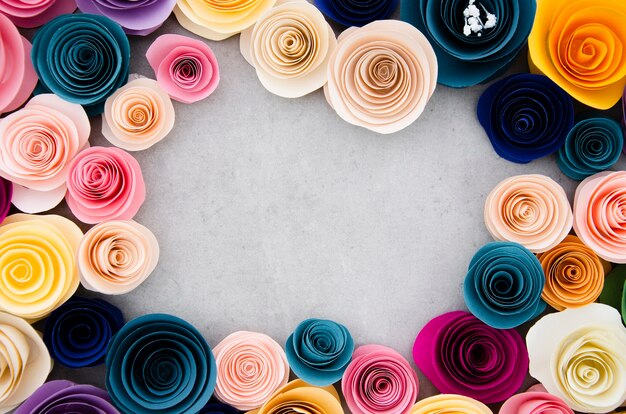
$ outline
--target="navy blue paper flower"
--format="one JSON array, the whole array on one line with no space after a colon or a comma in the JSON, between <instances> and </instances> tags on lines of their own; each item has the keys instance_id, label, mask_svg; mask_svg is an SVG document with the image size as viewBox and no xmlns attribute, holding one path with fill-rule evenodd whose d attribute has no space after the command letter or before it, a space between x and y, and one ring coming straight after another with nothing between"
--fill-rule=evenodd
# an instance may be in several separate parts
<instances>
[{"instance_id":1,"label":"navy blue paper flower","mask_svg":"<svg viewBox=\"0 0 626 414\"><path fill-rule=\"evenodd\" d=\"M601 117L595 117L578 122L567 135L564 145L560 148L557 154L557 164L563 173L574 180L582 180L594 174L608 169L618 161L624 144L624 137L620 124L612 119Z\"/></svg>"},{"instance_id":2,"label":"navy blue paper flower","mask_svg":"<svg viewBox=\"0 0 626 414\"><path fill-rule=\"evenodd\" d=\"M479 100L477 111L478 118L489 138L496 153L507 160L518 163L527 163L533 160L556 152L563 144L568 133L574 125L574 106L572 98L552 81L543 75L523 74L515 74L496 82L486 89Z\"/></svg>"},{"instance_id":3,"label":"navy blue paper flower","mask_svg":"<svg viewBox=\"0 0 626 414\"><path fill-rule=\"evenodd\" d=\"M508 329L516 327L538 316L546 307L546 303L540 298L545 282L545 276L540 263L533 253L518 243L508 242L491 242L482 247L472 258L464 284L464 298L470 312L489 326L499 329Z\"/></svg>"},{"instance_id":4,"label":"navy blue paper flower","mask_svg":"<svg viewBox=\"0 0 626 414\"><path fill-rule=\"evenodd\" d=\"M209 403L197 414L240 414L240 411L228 405L220 403Z\"/></svg>"},{"instance_id":5,"label":"navy blue paper flower","mask_svg":"<svg viewBox=\"0 0 626 414\"><path fill-rule=\"evenodd\" d=\"M106 359L106 387L114 404L121 412L131 414L165 413L169 414L196 413L206 405L212 394L216 383L217 373L216 363L210 348L204 338L192 325L181 319L170 315L160 314L149 314L137 318L127 323L114 337L110 343Z\"/></svg>"},{"instance_id":6,"label":"navy blue paper flower","mask_svg":"<svg viewBox=\"0 0 626 414\"><path fill-rule=\"evenodd\" d=\"M536 0L402 0L401 9L401 19L414 25L428 38L436 53L439 65L438 83L453 87L467 87L490 80L506 69L526 43L533 24L536 8Z\"/></svg>"},{"instance_id":7,"label":"navy blue paper flower","mask_svg":"<svg viewBox=\"0 0 626 414\"><path fill-rule=\"evenodd\" d=\"M315 6L324 14L331 19L345 26L356 26L360 27L376 20L387 19L395 11L399 4L399 0L314 0Z\"/></svg>"},{"instance_id":8,"label":"navy blue paper flower","mask_svg":"<svg viewBox=\"0 0 626 414\"><path fill-rule=\"evenodd\" d=\"M59 16L42 27L34 36L31 54L35 70L40 80L37 92L51 92L70 102L83 105L89 115L96 115L102 113L106 99L127 82L130 56L130 46L126 35L118 24L103 16L87 14L72 14Z\"/></svg>"},{"instance_id":9,"label":"navy blue paper flower","mask_svg":"<svg viewBox=\"0 0 626 414\"><path fill-rule=\"evenodd\" d=\"M50 314L46 322L44 334L44 341L53 359L66 367L77 368L96 365L104 362L108 344L112 337L124 324L122 312L115 306L103 300L77 297L73 297Z\"/></svg>"}]
</instances>

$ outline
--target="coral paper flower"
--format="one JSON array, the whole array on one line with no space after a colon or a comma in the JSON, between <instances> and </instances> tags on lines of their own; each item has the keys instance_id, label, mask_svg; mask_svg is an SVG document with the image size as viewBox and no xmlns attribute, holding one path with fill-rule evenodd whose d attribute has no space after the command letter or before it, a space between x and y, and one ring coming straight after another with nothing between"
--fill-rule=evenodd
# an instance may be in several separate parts
<instances>
[{"instance_id":1,"label":"coral paper flower","mask_svg":"<svg viewBox=\"0 0 626 414\"><path fill-rule=\"evenodd\" d=\"M561 399L554 395L544 392L527 391L523 393L517 394L508 399L501 407L499 414L575 414L570 407Z\"/></svg>"},{"instance_id":2,"label":"coral paper flower","mask_svg":"<svg viewBox=\"0 0 626 414\"><path fill-rule=\"evenodd\" d=\"M440 414L444 413L465 414L492 414L492 411L484 404L474 399L465 396L452 394L441 394L426 398L420 401L411 408L410 414Z\"/></svg>"},{"instance_id":3,"label":"coral paper flower","mask_svg":"<svg viewBox=\"0 0 626 414\"><path fill-rule=\"evenodd\" d=\"M278 390L260 409L248 412L247 414L282 414L287 413L310 414L344 414L339 395L333 386L322 387L314 387L299 379L290 382L286 385Z\"/></svg>"},{"instance_id":4,"label":"coral paper flower","mask_svg":"<svg viewBox=\"0 0 626 414\"><path fill-rule=\"evenodd\" d=\"M69 381L61 380L56 380L45 383L38 389L16 410L14 414L40 414L63 413L77 413L119 414L119 411L113 406L107 393L102 389L89 385L76 384Z\"/></svg>"},{"instance_id":5,"label":"coral paper flower","mask_svg":"<svg viewBox=\"0 0 626 414\"><path fill-rule=\"evenodd\" d=\"M63 14L72 14L77 8L75 0L0 0L0 13L6 15L16 26L26 28L32 28L40 26L57 17Z\"/></svg>"},{"instance_id":6,"label":"coral paper flower","mask_svg":"<svg viewBox=\"0 0 626 414\"><path fill-rule=\"evenodd\" d=\"M118 23L123 28L126 33L134 35L147 35L159 28L171 13L176 3L176 0L76 0L77 5L83 13L99 14L105 16Z\"/></svg>"}]
</instances>

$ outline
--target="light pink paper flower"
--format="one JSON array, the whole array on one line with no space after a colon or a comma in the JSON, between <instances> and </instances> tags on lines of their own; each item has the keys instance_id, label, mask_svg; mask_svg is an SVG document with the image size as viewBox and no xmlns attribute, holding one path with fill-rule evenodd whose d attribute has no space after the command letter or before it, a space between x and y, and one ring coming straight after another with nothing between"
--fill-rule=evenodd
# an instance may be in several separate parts
<instances>
[{"instance_id":1,"label":"light pink paper flower","mask_svg":"<svg viewBox=\"0 0 626 414\"><path fill-rule=\"evenodd\" d=\"M528 391L523 393L517 394L509 398L501 407L499 414L574 414L573 410L560 398L546 392L538 392Z\"/></svg>"},{"instance_id":2,"label":"light pink paper flower","mask_svg":"<svg viewBox=\"0 0 626 414\"><path fill-rule=\"evenodd\" d=\"M0 0L0 13L6 15L16 26L26 28L32 28L40 26L63 14L71 14L76 10L77 6L75 0Z\"/></svg>"}]
</instances>

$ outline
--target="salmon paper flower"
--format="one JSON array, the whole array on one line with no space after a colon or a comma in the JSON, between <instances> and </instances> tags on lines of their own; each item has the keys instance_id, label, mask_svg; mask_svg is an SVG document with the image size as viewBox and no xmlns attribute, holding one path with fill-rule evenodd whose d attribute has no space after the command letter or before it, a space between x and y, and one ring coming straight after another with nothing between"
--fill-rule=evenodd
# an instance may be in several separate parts
<instances>
[{"instance_id":1,"label":"salmon paper flower","mask_svg":"<svg viewBox=\"0 0 626 414\"><path fill-rule=\"evenodd\" d=\"M79 412L84 413L113 414L120 414L118 410L112 405L110 398L106 391L91 385L76 384L69 381L61 380L54 380L46 383L39 388L29 397L27 401L16 410L14 414L42 414Z\"/></svg>"},{"instance_id":2,"label":"salmon paper flower","mask_svg":"<svg viewBox=\"0 0 626 414\"><path fill-rule=\"evenodd\" d=\"M528 39L529 51L529 63L533 72L545 74L573 97L584 104L599 109L608 109L619 101L626 85L626 53L622 52L626 44L626 27L622 24L626 18L626 3L621 0L553 0L538 2L537 15L533 29Z\"/></svg>"},{"instance_id":3,"label":"salmon paper flower","mask_svg":"<svg viewBox=\"0 0 626 414\"><path fill-rule=\"evenodd\" d=\"M423 399L412 407L409 414L440 414L444 413L467 414L493 414L491 410L484 404L472 398L460 395L452 394L440 394Z\"/></svg>"},{"instance_id":4,"label":"salmon paper flower","mask_svg":"<svg viewBox=\"0 0 626 414\"><path fill-rule=\"evenodd\" d=\"M435 89L437 80L437 60L433 50L426 37L411 25L395 20L374 21L360 28L349 28L338 37L338 45L330 59L328 69L328 83L324 87L324 93L328 102L341 118L350 123L383 134L393 133L405 128L415 121L424 110Z\"/></svg>"},{"instance_id":5,"label":"salmon paper flower","mask_svg":"<svg viewBox=\"0 0 626 414\"><path fill-rule=\"evenodd\" d=\"M40 26L57 17L63 14L71 14L77 9L76 0L0 0L0 13L8 17L16 26L24 28L32 28Z\"/></svg>"},{"instance_id":6,"label":"salmon paper flower","mask_svg":"<svg viewBox=\"0 0 626 414\"><path fill-rule=\"evenodd\" d=\"M75 0L79 8L83 13L97 14L105 16L118 23L124 30L127 34L136 35L146 35L152 33L161 26L171 13L176 3L176 0Z\"/></svg>"},{"instance_id":7,"label":"salmon paper flower","mask_svg":"<svg viewBox=\"0 0 626 414\"><path fill-rule=\"evenodd\" d=\"M554 395L544 392L527 391L523 393L517 394L508 399L501 407L499 414L575 414L570 407L560 398Z\"/></svg>"},{"instance_id":8,"label":"salmon paper flower","mask_svg":"<svg viewBox=\"0 0 626 414\"><path fill-rule=\"evenodd\" d=\"M333 386L321 387L312 386L303 381L298 379L290 382L278 390L271 397L262 407L257 410L250 411L246 414L280 414L287 413L310 414L342 414L344 413L338 393Z\"/></svg>"}]
</instances>

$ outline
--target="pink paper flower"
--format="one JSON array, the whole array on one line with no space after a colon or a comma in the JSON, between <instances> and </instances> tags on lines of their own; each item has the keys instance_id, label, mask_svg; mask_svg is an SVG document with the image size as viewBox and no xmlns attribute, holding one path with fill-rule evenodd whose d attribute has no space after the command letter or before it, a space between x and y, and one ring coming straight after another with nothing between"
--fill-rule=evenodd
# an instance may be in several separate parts
<instances>
[{"instance_id":1,"label":"pink paper flower","mask_svg":"<svg viewBox=\"0 0 626 414\"><path fill-rule=\"evenodd\" d=\"M517 394L509 398L501 407L499 414L575 414L563 400L554 395L544 392L527 391L523 393Z\"/></svg>"},{"instance_id":2,"label":"pink paper flower","mask_svg":"<svg viewBox=\"0 0 626 414\"><path fill-rule=\"evenodd\" d=\"M26 28L32 28L40 26L63 14L71 14L76 10L77 6L75 0L0 0L0 12L8 17L16 26Z\"/></svg>"}]
</instances>

